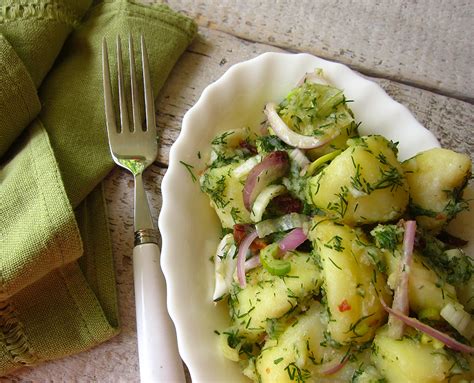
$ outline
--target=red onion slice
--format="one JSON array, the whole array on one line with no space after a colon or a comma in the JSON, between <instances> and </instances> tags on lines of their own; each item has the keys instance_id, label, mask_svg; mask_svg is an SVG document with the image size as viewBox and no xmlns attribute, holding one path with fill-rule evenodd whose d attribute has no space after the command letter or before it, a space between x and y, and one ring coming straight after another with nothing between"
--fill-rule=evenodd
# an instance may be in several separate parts
<instances>
[{"instance_id":1,"label":"red onion slice","mask_svg":"<svg viewBox=\"0 0 474 383\"><path fill-rule=\"evenodd\" d=\"M403 255L399 265L399 274L398 283L396 288L392 305L392 309L400 311L404 315L409 315L409 298L408 294L409 286L409 279L410 269L413 257L413 252L416 230L416 221L405 221L405 229L403 241ZM403 337L404 323L392 316L389 317L389 336L396 339Z\"/></svg>"},{"instance_id":2,"label":"red onion slice","mask_svg":"<svg viewBox=\"0 0 474 383\"><path fill-rule=\"evenodd\" d=\"M340 134L338 130L321 137L307 136L299 134L289 128L282 119L281 119L276 110L276 105L273 103L268 103L266 106L264 111L271 126L276 135L284 142L290 146L302 149L311 149L323 146L332 140Z\"/></svg>"},{"instance_id":3,"label":"red onion slice","mask_svg":"<svg viewBox=\"0 0 474 383\"><path fill-rule=\"evenodd\" d=\"M299 246L305 241L307 240L307 237L302 228L296 228L293 230L284 237L279 243L279 248L284 252L294 250Z\"/></svg>"},{"instance_id":4,"label":"red onion slice","mask_svg":"<svg viewBox=\"0 0 474 383\"><path fill-rule=\"evenodd\" d=\"M348 360L348 357L345 357L341 362L321 372L319 372L323 375L331 375L336 373L342 369L346 364Z\"/></svg>"},{"instance_id":5,"label":"red onion slice","mask_svg":"<svg viewBox=\"0 0 474 383\"><path fill-rule=\"evenodd\" d=\"M246 255L249 248L252 243L258 236L255 229L244 238L239 247L237 258L237 275L239 283L242 288L246 288L245 265Z\"/></svg>"},{"instance_id":6,"label":"red onion slice","mask_svg":"<svg viewBox=\"0 0 474 383\"><path fill-rule=\"evenodd\" d=\"M288 153L284 151L275 151L266 156L261 162L252 168L247 177L243 190L243 201L247 210L250 211L255 200L261 191L272 182L286 174L289 169L289 160Z\"/></svg>"},{"instance_id":7,"label":"red onion slice","mask_svg":"<svg viewBox=\"0 0 474 383\"><path fill-rule=\"evenodd\" d=\"M246 272L257 267L261 265L260 258L259 254L258 256L254 256L246 261L244 265L245 272Z\"/></svg>"},{"instance_id":8,"label":"red onion slice","mask_svg":"<svg viewBox=\"0 0 474 383\"><path fill-rule=\"evenodd\" d=\"M448 347L456 351L467 353L474 353L474 347L461 343L452 338L448 335L435 329L430 326L425 324L414 318L409 317L402 313L387 306L383 299L380 299L382 305L387 312L403 322L407 325L425 333L430 336L438 340L444 344Z\"/></svg>"}]
</instances>

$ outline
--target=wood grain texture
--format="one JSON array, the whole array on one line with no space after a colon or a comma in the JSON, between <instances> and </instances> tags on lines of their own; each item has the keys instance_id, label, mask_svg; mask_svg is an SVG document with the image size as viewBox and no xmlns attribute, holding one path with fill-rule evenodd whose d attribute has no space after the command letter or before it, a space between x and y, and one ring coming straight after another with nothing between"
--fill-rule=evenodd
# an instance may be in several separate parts
<instances>
[{"instance_id":1,"label":"wood grain texture","mask_svg":"<svg viewBox=\"0 0 474 383\"><path fill-rule=\"evenodd\" d=\"M233 10L222 23L229 26L226 32L223 27L217 28L213 25L200 27L200 34L178 62L157 100L157 123L160 136L160 148L157 161L146 174L145 183L153 209L153 217L157 219L161 205L161 180L167 167L169 149L179 134L183 115L198 99L203 89L210 83L216 80L233 64L268 51L285 51L275 45L286 46L282 43L272 44L284 35L276 35L271 45L260 43L269 39L270 30L260 29L249 25L263 18L266 2L258 2L263 9L254 10L255 15L242 7L241 13L229 2L198 2L170 0L172 6L188 6L187 13L196 15L201 24L209 25L197 13L211 17L214 8L216 20L220 20L219 12L224 12L224 5ZM37 366L20 370L0 380L6 382L139 382L136 342L135 317L131 258L133 237L133 181L129 173L116 169L105 180L120 306L122 333L110 341L87 352ZM326 58L342 62L349 57L351 66L364 68L363 72L381 76L370 77L384 88L394 99L407 106L419 121L436 135L443 145L470 154L474 160L473 124L474 106L467 102L388 79L391 69L394 77L401 76L402 70L413 66L412 58L405 55L398 56L399 64L393 63L393 57L401 53L382 50L376 53L371 47L358 46L358 53L338 52L344 39L337 43L338 28L327 26L322 33L319 27L312 26L313 30L323 34L317 38L326 37L327 50L319 48ZM300 50L319 53L313 49L305 49L311 44L311 40L303 40L296 32L285 37L292 43L285 44L292 50ZM469 86L468 77L461 77L441 83L438 91L450 86L461 89ZM358 1L345 4L356 14L361 6ZM393 18L388 18L386 29L390 32L395 28ZM300 6L290 1L286 6L299 13ZM424 79L413 67L410 72L414 79ZM437 46L432 37L426 36L427 45ZM283 2L276 2L276 8L285 8ZM380 7L384 2L375 2L373 7ZM460 60L466 60L467 53L462 53ZM381 57L382 63L378 64L374 57ZM244 28L246 34L239 32L239 28ZM233 34L232 28L236 29L237 36ZM452 38L458 38L455 30ZM464 74L472 77L472 72ZM393 5L389 13L394 12Z\"/></svg>"},{"instance_id":2,"label":"wood grain texture","mask_svg":"<svg viewBox=\"0 0 474 383\"><path fill-rule=\"evenodd\" d=\"M170 145L175 141L180 131L183 115L198 99L204 88L210 83L216 80L232 65L238 62L252 58L265 52L286 52L278 48L258 43L253 43L213 29L200 27L200 34L180 60L179 64L175 68L157 101L158 111L158 127L162 143L157 160L164 164L168 164L168 157ZM472 152L474 148L473 130L474 105L466 102L389 80L372 77L367 77L379 84L394 99L404 105L412 112L419 122L434 133L444 146L466 153Z\"/></svg>"},{"instance_id":3,"label":"wood grain texture","mask_svg":"<svg viewBox=\"0 0 474 383\"><path fill-rule=\"evenodd\" d=\"M409 0L396 1L388 0L316 0L285 1L263 0L165 0L171 7L196 19L200 26L220 30L250 41L256 41L292 51L303 51L340 62L368 75L386 78L432 90L443 94L474 101L474 89L471 84L474 78L474 68L471 64L474 54L473 30L474 6L471 0L440 1L424 0L415 1Z\"/></svg>"}]
</instances>

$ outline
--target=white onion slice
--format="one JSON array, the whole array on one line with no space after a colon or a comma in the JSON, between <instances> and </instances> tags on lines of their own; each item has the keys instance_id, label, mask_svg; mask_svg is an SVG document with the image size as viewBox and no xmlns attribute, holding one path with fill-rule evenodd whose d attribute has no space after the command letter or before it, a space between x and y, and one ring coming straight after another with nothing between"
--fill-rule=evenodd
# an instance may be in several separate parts
<instances>
[{"instance_id":1,"label":"white onion slice","mask_svg":"<svg viewBox=\"0 0 474 383\"><path fill-rule=\"evenodd\" d=\"M409 304L408 289L410 269L413 257L413 252L416 230L416 221L405 221L405 229L403 241L403 254L399 266L398 279L398 283L396 288L392 305L392 309L399 311L405 315L409 315ZM389 316L389 336L393 338L398 339L403 337L404 323L393 316Z\"/></svg>"},{"instance_id":2,"label":"white onion slice","mask_svg":"<svg viewBox=\"0 0 474 383\"><path fill-rule=\"evenodd\" d=\"M325 375L331 375L336 373L342 369L346 364L348 360L348 357L344 357L342 361L327 369L322 369L324 370L320 372L320 374Z\"/></svg>"},{"instance_id":3,"label":"white onion slice","mask_svg":"<svg viewBox=\"0 0 474 383\"><path fill-rule=\"evenodd\" d=\"M289 155L292 160L297 163L300 168L302 169L306 167L311 163L310 161L302 150L297 148L295 148L289 152Z\"/></svg>"},{"instance_id":4,"label":"white onion slice","mask_svg":"<svg viewBox=\"0 0 474 383\"><path fill-rule=\"evenodd\" d=\"M294 250L304 242L308 239L302 228L296 228L293 230L284 237L279 243L279 248L284 252Z\"/></svg>"},{"instance_id":5,"label":"white onion slice","mask_svg":"<svg viewBox=\"0 0 474 383\"><path fill-rule=\"evenodd\" d=\"M263 189L257 197L252 207L250 217L253 222L260 222L267 206L274 197L284 194L288 190L282 185L270 185Z\"/></svg>"},{"instance_id":6,"label":"white onion slice","mask_svg":"<svg viewBox=\"0 0 474 383\"><path fill-rule=\"evenodd\" d=\"M464 337L470 340L474 334L474 325L470 314L465 311L463 307L459 304L455 304L450 302L451 303L446 304L440 312L441 317L443 318Z\"/></svg>"},{"instance_id":7,"label":"white onion slice","mask_svg":"<svg viewBox=\"0 0 474 383\"><path fill-rule=\"evenodd\" d=\"M290 129L280 117L276 110L276 105L273 103L267 103L264 111L271 126L276 135L284 142L290 146L302 149L314 149L323 146L331 141L341 133L339 131L335 131L330 134L321 137L307 136L299 134Z\"/></svg>"},{"instance_id":8,"label":"white onion slice","mask_svg":"<svg viewBox=\"0 0 474 383\"><path fill-rule=\"evenodd\" d=\"M215 285L213 297L213 301L219 300L221 298L228 292L231 284L236 266L236 259L234 256L236 251L237 251L232 233L231 233L224 236L218 246L216 252L214 259L215 269Z\"/></svg>"},{"instance_id":9,"label":"white onion slice","mask_svg":"<svg viewBox=\"0 0 474 383\"><path fill-rule=\"evenodd\" d=\"M448 335L425 324L414 318L409 317L406 315L398 311L391 308L385 303L383 299L380 299L382 305L387 312L392 315L396 317L407 325L425 333L430 336L438 340L447 346L447 347L460 352L469 353L474 353L474 347L461 343L452 338Z\"/></svg>"},{"instance_id":10,"label":"white onion slice","mask_svg":"<svg viewBox=\"0 0 474 383\"><path fill-rule=\"evenodd\" d=\"M246 161L237 167L232 171L232 176L235 178L240 178L247 175L258 163L260 163L262 158L261 155L257 155L247 159Z\"/></svg>"},{"instance_id":11,"label":"white onion slice","mask_svg":"<svg viewBox=\"0 0 474 383\"><path fill-rule=\"evenodd\" d=\"M298 82L295 87L299 87L305 83L307 82L312 83L326 85L330 85L328 81L323 77L323 73L322 69L319 68L314 71L305 73L305 74Z\"/></svg>"},{"instance_id":12,"label":"white onion slice","mask_svg":"<svg viewBox=\"0 0 474 383\"><path fill-rule=\"evenodd\" d=\"M252 243L258 236L255 229L244 238L239 247L237 258L237 275L240 287L245 288L246 286L245 267L245 263L247 252L249 248Z\"/></svg>"},{"instance_id":13,"label":"white onion slice","mask_svg":"<svg viewBox=\"0 0 474 383\"><path fill-rule=\"evenodd\" d=\"M311 219L307 216L302 214L294 213L290 213L283 216L277 218L265 220L260 222L255 225L258 235L261 238L265 237L270 234L281 231L285 231L299 227L304 227Z\"/></svg>"}]
</instances>

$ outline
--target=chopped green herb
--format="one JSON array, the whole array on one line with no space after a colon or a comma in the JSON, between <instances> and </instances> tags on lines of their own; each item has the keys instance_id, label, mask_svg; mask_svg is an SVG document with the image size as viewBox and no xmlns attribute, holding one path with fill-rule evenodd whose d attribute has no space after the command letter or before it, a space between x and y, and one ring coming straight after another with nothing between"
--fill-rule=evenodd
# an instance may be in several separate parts
<instances>
[{"instance_id":1,"label":"chopped green herb","mask_svg":"<svg viewBox=\"0 0 474 383\"><path fill-rule=\"evenodd\" d=\"M335 349L339 349L343 347L344 346L333 338L332 337L330 332L325 330L324 332L323 330L323 336L324 340L319 344L323 347L330 347Z\"/></svg>"},{"instance_id":2,"label":"chopped green herb","mask_svg":"<svg viewBox=\"0 0 474 383\"><path fill-rule=\"evenodd\" d=\"M334 212L341 218L343 218L346 213L348 207L348 203L347 196L349 191L347 187L348 186L341 186L341 191L335 196L339 197L337 202L329 202L327 206L327 209Z\"/></svg>"},{"instance_id":3,"label":"chopped green herb","mask_svg":"<svg viewBox=\"0 0 474 383\"><path fill-rule=\"evenodd\" d=\"M337 268L340 270L342 270L342 268L335 263L330 257L328 257L329 261Z\"/></svg>"},{"instance_id":4,"label":"chopped green herb","mask_svg":"<svg viewBox=\"0 0 474 383\"><path fill-rule=\"evenodd\" d=\"M372 188L375 190L388 188L392 191L395 189L404 185L404 178L403 174L399 172L397 168L393 167L389 167L388 169L384 169L380 168L381 178Z\"/></svg>"},{"instance_id":5,"label":"chopped green herb","mask_svg":"<svg viewBox=\"0 0 474 383\"><path fill-rule=\"evenodd\" d=\"M308 370L299 368L295 363L294 361L286 366L284 370L287 371L289 377L291 381L294 381L300 383L304 383L307 379L311 377L311 373Z\"/></svg>"},{"instance_id":6,"label":"chopped green herb","mask_svg":"<svg viewBox=\"0 0 474 383\"><path fill-rule=\"evenodd\" d=\"M287 145L276 136L269 135L267 136L262 136L257 138L256 143L257 151L261 154L266 154L275 151L290 149L288 145Z\"/></svg>"},{"instance_id":7,"label":"chopped green herb","mask_svg":"<svg viewBox=\"0 0 474 383\"><path fill-rule=\"evenodd\" d=\"M241 213L239 209L235 207L232 207L230 213L234 221L234 223L238 223L240 220L240 213Z\"/></svg>"},{"instance_id":8,"label":"chopped green herb","mask_svg":"<svg viewBox=\"0 0 474 383\"><path fill-rule=\"evenodd\" d=\"M461 285L470 280L472 275L474 272L474 262L470 257L460 250L457 252L453 251L449 251L448 247L442 242L433 236L423 232L422 236L424 245L421 249L421 252L428 264L449 283L457 285Z\"/></svg>"},{"instance_id":9,"label":"chopped green herb","mask_svg":"<svg viewBox=\"0 0 474 383\"><path fill-rule=\"evenodd\" d=\"M227 131L223 133L214 138L211 142L211 145L219 146L222 145L227 145L227 138L235 133L234 131Z\"/></svg>"},{"instance_id":10,"label":"chopped green herb","mask_svg":"<svg viewBox=\"0 0 474 383\"><path fill-rule=\"evenodd\" d=\"M403 228L396 225L385 225L379 224L369 233L374 237L376 245L378 248L390 250L392 253L402 241L404 232Z\"/></svg>"},{"instance_id":11,"label":"chopped green herb","mask_svg":"<svg viewBox=\"0 0 474 383\"><path fill-rule=\"evenodd\" d=\"M333 237L325 244L324 245L325 247L336 250L336 251L341 252L345 249L343 245L342 247L342 237L341 237L337 235Z\"/></svg>"},{"instance_id":12,"label":"chopped green herb","mask_svg":"<svg viewBox=\"0 0 474 383\"><path fill-rule=\"evenodd\" d=\"M185 161L180 161L180 162L187 170L191 176L192 181L195 182L196 182L197 179L192 169L194 169L194 166L191 165L184 162Z\"/></svg>"}]
</instances>

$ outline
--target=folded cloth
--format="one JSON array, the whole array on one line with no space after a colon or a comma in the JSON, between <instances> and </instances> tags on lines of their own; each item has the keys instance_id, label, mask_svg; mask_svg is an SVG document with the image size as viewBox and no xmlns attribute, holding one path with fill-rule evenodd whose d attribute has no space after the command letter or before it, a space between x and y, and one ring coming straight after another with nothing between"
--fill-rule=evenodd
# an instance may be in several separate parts
<instances>
[{"instance_id":1,"label":"folded cloth","mask_svg":"<svg viewBox=\"0 0 474 383\"><path fill-rule=\"evenodd\" d=\"M104 36L112 43L119 33L125 40L130 34L137 39L142 34L146 41L154 90L157 94L177 60L195 36L196 26L192 21L162 5L145 6L125 0L99 2L91 6L91 0L0 0L0 375L5 375L14 369L86 350L117 334L119 327L116 290L106 212L101 181L113 167L107 144L103 106L101 63L101 43ZM116 67L111 54L111 68Z\"/></svg>"}]
</instances>

